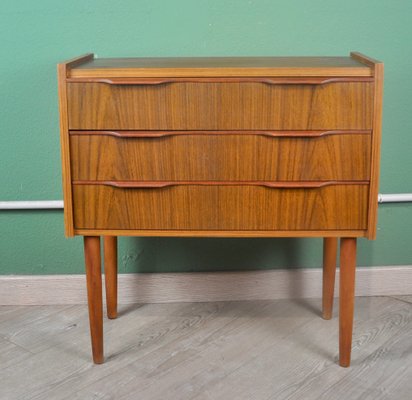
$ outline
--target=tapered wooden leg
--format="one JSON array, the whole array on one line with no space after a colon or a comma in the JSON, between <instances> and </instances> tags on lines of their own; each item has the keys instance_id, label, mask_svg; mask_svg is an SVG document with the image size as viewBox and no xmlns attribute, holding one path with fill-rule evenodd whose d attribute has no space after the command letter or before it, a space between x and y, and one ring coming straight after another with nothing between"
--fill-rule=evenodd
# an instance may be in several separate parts
<instances>
[{"instance_id":1,"label":"tapered wooden leg","mask_svg":"<svg viewBox=\"0 0 412 400\"><path fill-rule=\"evenodd\" d=\"M117 317L117 236L104 236L104 264L105 280L106 294L107 312L108 318L113 319Z\"/></svg>"},{"instance_id":2,"label":"tapered wooden leg","mask_svg":"<svg viewBox=\"0 0 412 400\"><path fill-rule=\"evenodd\" d=\"M323 245L323 283L322 306L322 317L327 320L332 319L333 305L334 293L337 251L338 242L337 238L332 237L330 238L324 238Z\"/></svg>"},{"instance_id":3,"label":"tapered wooden leg","mask_svg":"<svg viewBox=\"0 0 412 400\"><path fill-rule=\"evenodd\" d=\"M339 337L340 366L349 367L351 359L352 333L353 327L354 301L355 276L356 264L356 238L342 238L340 246L340 294Z\"/></svg>"},{"instance_id":4,"label":"tapered wooden leg","mask_svg":"<svg viewBox=\"0 0 412 400\"><path fill-rule=\"evenodd\" d=\"M91 339L93 359L94 363L99 364L103 363L104 359L103 350L103 315L102 292L101 264L100 247L100 237L90 236L84 236L84 248L86 271L88 302Z\"/></svg>"}]
</instances>

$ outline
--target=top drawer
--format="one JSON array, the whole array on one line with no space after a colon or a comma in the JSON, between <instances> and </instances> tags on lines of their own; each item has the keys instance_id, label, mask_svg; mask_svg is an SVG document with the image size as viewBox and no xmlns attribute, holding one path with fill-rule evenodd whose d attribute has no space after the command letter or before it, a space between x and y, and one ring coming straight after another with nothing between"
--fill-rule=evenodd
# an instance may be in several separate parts
<instances>
[{"instance_id":1,"label":"top drawer","mask_svg":"<svg viewBox=\"0 0 412 400\"><path fill-rule=\"evenodd\" d=\"M217 82L206 79L184 80L147 80L136 83L127 81L85 82L71 82L67 83L69 129L86 130L105 129L110 130L273 130L372 129L373 83L367 81L343 82L326 80L313 83L285 80L283 84L269 79L231 81L215 78Z\"/></svg>"}]
</instances>

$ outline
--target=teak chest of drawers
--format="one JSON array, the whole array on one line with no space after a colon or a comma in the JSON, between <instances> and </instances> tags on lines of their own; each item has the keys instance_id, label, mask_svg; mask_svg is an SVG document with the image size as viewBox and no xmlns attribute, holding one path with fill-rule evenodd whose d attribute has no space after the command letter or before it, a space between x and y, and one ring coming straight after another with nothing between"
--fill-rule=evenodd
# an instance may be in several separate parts
<instances>
[{"instance_id":1,"label":"teak chest of drawers","mask_svg":"<svg viewBox=\"0 0 412 400\"><path fill-rule=\"evenodd\" d=\"M84 235L84 243L93 357L96 363L103 363L102 288L100 250L100 236L104 236L104 250L108 316L115 319L117 312L117 236L312 237L324 237L323 317L331 318L337 251L337 239L341 237L340 266L340 365L348 366L350 362L354 300L354 285L357 236L375 239L380 149L383 64L358 53L351 53L350 57L175 58L96 59L89 54L58 65L63 174L65 230L67 236Z\"/></svg>"}]
</instances>

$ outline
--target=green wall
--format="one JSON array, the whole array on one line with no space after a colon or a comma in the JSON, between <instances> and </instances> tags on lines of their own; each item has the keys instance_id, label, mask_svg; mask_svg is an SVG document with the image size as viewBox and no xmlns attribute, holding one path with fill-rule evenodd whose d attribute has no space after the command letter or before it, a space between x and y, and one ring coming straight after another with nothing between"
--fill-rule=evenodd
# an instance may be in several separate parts
<instances>
[{"instance_id":1,"label":"green wall","mask_svg":"<svg viewBox=\"0 0 412 400\"><path fill-rule=\"evenodd\" d=\"M385 61L385 86L381 186L381 193L412 192L412 133L411 105L412 81L410 74L412 67L412 2L408 0L290 0L286 1L264 0L174 0L73 0L64 2L53 0L0 0L0 36L2 53L0 61L0 200L49 200L62 199L56 80L56 62L91 51L101 57L137 56L304 55L346 55L353 49ZM320 266L320 240L122 238L120 242L120 272L151 271L193 271L217 269L242 269ZM83 271L81 238L65 239L63 232L63 214L58 211L0 211L0 274L32 274L75 273ZM359 265L385 265L412 264L412 204L380 204L378 240L374 242L360 240Z\"/></svg>"}]
</instances>

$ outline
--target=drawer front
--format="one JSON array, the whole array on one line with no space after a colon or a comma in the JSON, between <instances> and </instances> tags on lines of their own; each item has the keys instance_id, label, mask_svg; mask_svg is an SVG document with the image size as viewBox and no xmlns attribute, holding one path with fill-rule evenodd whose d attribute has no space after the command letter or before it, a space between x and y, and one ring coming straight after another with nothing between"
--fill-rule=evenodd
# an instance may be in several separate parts
<instances>
[{"instance_id":1,"label":"drawer front","mask_svg":"<svg viewBox=\"0 0 412 400\"><path fill-rule=\"evenodd\" d=\"M122 188L103 185L87 184L74 184L73 189L74 215L75 228L82 229L191 230L361 230L367 228L368 185L341 184L324 186L320 188L273 188L249 185L181 185L159 188Z\"/></svg>"},{"instance_id":2,"label":"drawer front","mask_svg":"<svg viewBox=\"0 0 412 400\"><path fill-rule=\"evenodd\" d=\"M319 84L275 84L260 82L182 82L162 82L158 84L118 84L87 82L71 82L67 84L69 129L166 130L235 130L240 129L259 130L266 129L279 130L372 129L373 82L334 82Z\"/></svg>"},{"instance_id":3,"label":"drawer front","mask_svg":"<svg viewBox=\"0 0 412 400\"><path fill-rule=\"evenodd\" d=\"M72 179L77 180L89 180L104 181L108 180L185 181L300 181L333 180L370 180L370 134L332 134L323 136L291 137L275 137L257 133L243 134L215 134L159 132L153 135L149 132L142 137L132 135L143 135L138 132L117 133L113 132L98 134L91 132L87 134L72 131L70 136Z\"/></svg>"}]
</instances>

